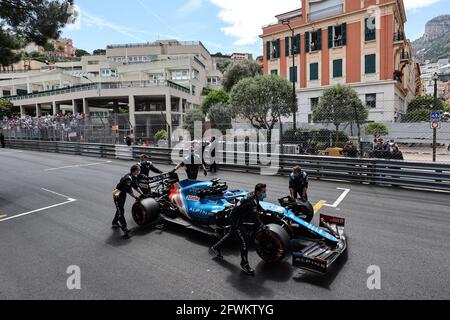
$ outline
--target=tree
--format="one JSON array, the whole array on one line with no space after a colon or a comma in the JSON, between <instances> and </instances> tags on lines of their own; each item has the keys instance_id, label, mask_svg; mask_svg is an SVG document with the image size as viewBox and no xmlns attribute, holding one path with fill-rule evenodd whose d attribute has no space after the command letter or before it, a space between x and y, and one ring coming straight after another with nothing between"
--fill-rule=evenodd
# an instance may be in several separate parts
<instances>
[{"instance_id":1,"label":"tree","mask_svg":"<svg viewBox=\"0 0 450 320\"><path fill-rule=\"evenodd\" d=\"M157 142L163 140L167 140L168 138L168 132L165 130L162 130L158 131L155 135L155 141Z\"/></svg>"},{"instance_id":2,"label":"tree","mask_svg":"<svg viewBox=\"0 0 450 320\"><path fill-rule=\"evenodd\" d=\"M20 61L20 55L17 55L16 51L23 47L28 43L33 42L43 47L49 39L55 39L59 38L61 30L67 23L72 23L77 16L73 6L74 0L0 0L0 64L7 65Z\"/></svg>"},{"instance_id":3,"label":"tree","mask_svg":"<svg viewBox=\"0 0 450 320\"><path fill-rule=\"evenodd\" d=\"M233 88L230 95L230 102L234 117L241 116L249 120L253 127L257 129L264 129L269 130L269 134L279 120L283 116L287 116L291 113L293 100L291 83L281 77L270 75L272 76L257 76L253 78L246 78L240 81Z\"/></svg>"},{"instance_id":4,"label":"tree","mask_svg":"<svg viewBox=\"0 0 450 320\"><path fill-rule=\"evenodd\" d=\"M210 90L208 94L205 98L201 106L201 109L204 114L207 115L211 106L218 104L227 104L229 100L229 95L226 91L222 90Z\"/></svg>"},{"instance_id":5,"label":"tree","mask_svg":"<svg viewBox=\"0 0 450 320\"><path fill-rule=\"evenodd\" d=\"M444 103L442 100L435 98L431 96L420 96L411 101L408 106L407 113L419 110L423 110L436 111L443 111L444 109Z\"/></svg>"},{"instance_id":6,"label":"tree","mask_svg":"<svg viewBox=\"0 0 450 320\"><path fill-rule=\"evenodd\" d=\"M49 42L47 42L44 46L44 50L47 52L51 52L55 50L54 44L53 44Z\"/></svg>"},{"instance_id":7,"label":"tree","mask_svg":"<svg viewBox=\"0 0 450 320\"><path fill-rule=\"evenodd\" d=\"M225 73L227 69L230 65L231 64L231 60L227 60L222 63L217 63L217 69L221 71L223 73Z\"/></svg>"},{"instance_id":8,"label":"tree","mask_svg":"<svg viewBox=\"0 0 450 320\"><path fill-rule=\"evenodd\" d=\"M90 53L85 50L81 49L77 49L75 54L76 56L77 57L90 56Z\"/></svg>"},{"instance_id":9,"label":"tree","mask_svg":"<svg viewBox=\"0 0 450 320\"><path fill-rule=\"evenodd\" d=\"M227 69L224 75L223 86L225 91L230 92L234 85L235 85L241 80L245 78L254 77L263 73L257 62L248 60L241 60L243 61L232 62Z\"/></svg>"},{"instance_id":10,"label":"tree","mask_svg":"<svg viewBox=\"0 0 450 320\"><path fill-rule=\"evenodd\" d=\"M195 122L199 121L202 122L204 121L204 115L202 111L198 108L199 109L193 109L188 111L186 114L183 128L189 131L192 138L194 135L194 126Z\"/></svg>"},{"instance_id":11,"label":"tree","mask_svg":"<svg viewBox=\"0 0 450 320\"><path fill-rule=\"evenodd\" d=\"M232 128L231 122L233 113L229 105L224 103L219 103L211 106L209 112L209 116L211 123L212 128L220 131L225 134L227 130Z\"/></svg>"},{"instance_id":12,"label":"tree","mask_svg":"<svg viewBox=\"0 0 450 320\"><path fill-rule=\"evenodd\" d=\"M375 122L373 123L369 123L365 131L367 135L372 135L375 137L373 138L378 138L381 136L385 136L389 134L389 131L387 127L384 123L379 123Z\"/></svg>"},{"instance_id":13,"label":"tree","mask_svg":"<svg viewBox=\"0 0 450 320\"><path fill-rule=\"evenodd\" d=\"M11 116L12 113L13 103L8 100L4 99L0 99L0 119L3 119L4 116L8 116L7 117Z\"/></svg>"},{"instance_id":14,"label":"tree","mask_svg":"<svg viewBox=\"0 0 450 320\"><path fill-rule=\"evenodd\" d=\"M342 123L356 123L358 127L358 134L360 137L360 125L366 121L368 117L368 111L359 98L357 93L349 86L339 84L331 88L325 89L320 99L319 105L313 110L313 118L314 122L321 122L335 125L336 137L338 136L339 128Z\"/></svg>"},{"instance_id":15,"label":"tree","mask_svg":"<svg viewBox=\"0 0 450 320\"><path fill-rule=\"evenodd\" d=\"M93 51L93 55L106 55L106 50L104 49L97 49Z\"/></svg>"}]
</instances>

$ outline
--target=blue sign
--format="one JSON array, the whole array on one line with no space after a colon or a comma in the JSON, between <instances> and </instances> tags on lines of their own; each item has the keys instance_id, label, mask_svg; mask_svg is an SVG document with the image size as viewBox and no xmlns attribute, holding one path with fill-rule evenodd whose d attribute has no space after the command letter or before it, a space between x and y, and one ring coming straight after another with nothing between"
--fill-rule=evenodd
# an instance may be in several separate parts
<instances>
[{"instance_id":1,"label":"blue sign","mask_svg":"<svg viewBox=\"0 0 450 320\"><path fill-rule=\"evenodd\" d=\"M431 115L431 122L441 122L441 112L439 111L437 112L432 112Z\"/></svg>"}]
</instances>

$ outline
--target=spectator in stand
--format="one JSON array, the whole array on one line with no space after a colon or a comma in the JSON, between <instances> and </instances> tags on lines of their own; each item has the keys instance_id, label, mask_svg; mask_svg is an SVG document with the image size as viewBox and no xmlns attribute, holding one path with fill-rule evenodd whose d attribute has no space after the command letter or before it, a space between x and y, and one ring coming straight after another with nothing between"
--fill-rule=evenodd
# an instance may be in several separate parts
<instances>
[{"instance_id":1,"label":"spectator in stand","mask_svg":"<svg viewBox=\"0 0 450 320\"><path fill-rule=\"evenodd\" d=\"M358 150L357 149L352 142L348 142L343 149L343 153L345 157L356 158L358 154Z\"/></svg>"},{"instance_id":2,"label":"spectator in stand","mask_svg":"<svg viewBox=\"0 0 450 320\"><path fill-rule=\"evenodd\" d=\"M389 157L393 160L404 160L404 157L402 153L399 149L398 146L395 145L393 148L393 150L391 154L391 157Z\"/></svg>"},{"instance_id":3,"label":"spectator in stand","mask_svg":"<svg viewBox=\"0 0 450 320\"><path fill-rule=\"evenodd\" d=\"M3 132L0 132L0 140L1 148L5 148L5 138Z\"/></svg>"}]
</instances>

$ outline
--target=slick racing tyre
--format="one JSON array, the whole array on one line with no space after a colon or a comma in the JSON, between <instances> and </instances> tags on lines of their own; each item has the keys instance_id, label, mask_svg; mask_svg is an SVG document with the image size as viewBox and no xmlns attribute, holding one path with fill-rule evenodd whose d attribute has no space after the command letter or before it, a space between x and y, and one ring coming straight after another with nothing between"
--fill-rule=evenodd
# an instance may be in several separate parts
<instances>
[{"instance_id":1,"label":"slick racing tyre","mask_svg":"<svg viewBox=\"0 0 450 320\"><path fill-rule=\"evenodd\" d=\"M159 203L155 200L151 198L148 198L134 204L132 208L132 215L134 220L137 225L141 226L145 226L150 225L155 223L159 220L160 214L160 208Z\"/></svg>"},{"instance_id":2,"label":"slick racing tyre","mask_svg":"<svg viewBox=\"0 0 450 320\"><path fill-rule=\"evenodd\" d=\"M305 221L309 223L311 222L314 217L314 209L312 205L309 201L301 200L297 200L297 202L295 206L295 215L300 217Z\"/></svg>"},{"instance_id":3,"label":"slick racing tyre","mask_svg":"<svg viewBox=\"0 0 450 320\"><path fill-rule=\"evenodd\" d=\"M258 232L255 238L256 246L256 250L261 259L266 262L275 264L281 262L289 255L290 251L290 239L288 234L285 229L278 225L274 224L267 225L268 229L269 230Z\"/></svg>"}]
</instances>

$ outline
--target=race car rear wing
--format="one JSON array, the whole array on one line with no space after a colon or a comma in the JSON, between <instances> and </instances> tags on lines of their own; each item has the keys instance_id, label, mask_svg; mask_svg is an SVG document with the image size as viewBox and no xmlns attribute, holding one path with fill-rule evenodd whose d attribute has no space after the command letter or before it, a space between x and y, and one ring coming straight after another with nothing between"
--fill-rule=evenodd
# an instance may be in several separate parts
<instances>
[{"instance_id":1,"label":"race car rear wing","mask_svg":"<svg viewBox=\"0 0 450 320\"><path fill-rule=\"evenodd\" d=\"M345 219L324 215L320 215L320 227L325 229L340 241L336 245L320 240L314 241L309 245L300 251L292 253L293 259L293 266L312 272L321 274L325 274L329 271L330 267L347 249L347 240L344 231L345 223Z\"/></svg>"},{"instance_id":2,"label":"race car rear wing","mask_svg":"<svg viewBox=\"0 0 450 320\"><path fill-rule=\"evenodd\" d=\"M170 183L174 183L179 182L179 178L177 174L173 172L168 172L170 173L165 173L157 176L151 177L149 177L148 183L151 184L155 184L166 180Z\"/></svg>"}]
</instances>

